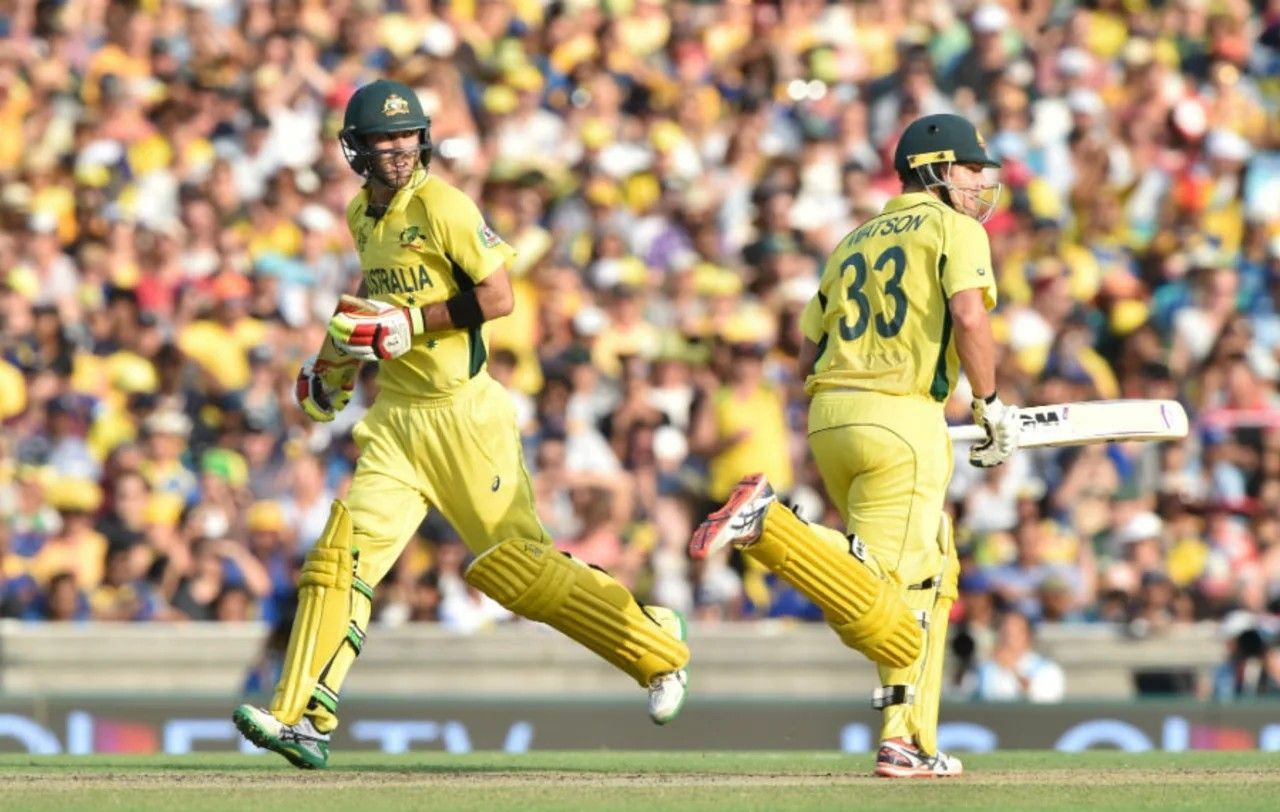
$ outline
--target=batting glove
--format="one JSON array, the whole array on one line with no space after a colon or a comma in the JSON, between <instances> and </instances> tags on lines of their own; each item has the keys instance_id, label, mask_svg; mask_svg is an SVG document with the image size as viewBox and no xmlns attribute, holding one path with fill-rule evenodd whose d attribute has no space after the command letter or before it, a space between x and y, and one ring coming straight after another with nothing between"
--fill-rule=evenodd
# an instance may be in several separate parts
<instances>
[{"instance_id":1,"label":"batting glove","mask_svg":"<svg viewBox=\"0 0 1280 812\"><path fill-rule=\"evenodd\" d=\"M338 310L329 321L328 332L337 347L345 353L361 361L383 361L400 357L410 350L413 336L423 332L423 317L420 309L399 307L388 303L343 295Z\"/></svg>"},{"instance_id":2,"label":"batting glove","mask_svg":"<svg viewBox=\"0 0 1280 812\"><path fill-rule=\"evenodd\" d=\"M976 424L986 429L987 438L970 449L969 458L970 464L976 467L987 468L995 467L1006 461L1017 447L1020 425L1017 408L1008 406L1001 401L995 392L986 399L976 399L972 401L972 413Z\"/></svg>"},{"instance_id":3,"label":"batting glove","mask_svg":"<svg viewBox=\"0 0 1280 812\"><path fill-rule=\"evenodd\" d=\"M326 378L333 378L334 365L313 355L304 362L297 377L295 387L295 397L298 404L314 422L332 422L337 413L345 407L351 399L354 387L355 375L341 376L350 380L339 387L326 382Z\"/></svg>"}]
</instances>

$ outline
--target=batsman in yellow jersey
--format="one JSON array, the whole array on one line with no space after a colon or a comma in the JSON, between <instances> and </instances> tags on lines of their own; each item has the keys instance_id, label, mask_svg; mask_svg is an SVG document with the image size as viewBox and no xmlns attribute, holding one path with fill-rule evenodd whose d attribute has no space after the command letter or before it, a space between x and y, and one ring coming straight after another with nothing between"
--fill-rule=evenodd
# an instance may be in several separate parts
<instances>
[{"instance_id":1,"label":"batsman in yellow jersey","mask_svg":"<svg viewBox=\"0 0 1280 812\"><path fill-rule=\"evenodd\" d=\"M441 511L476 557L463 575L468 583L517 614L552 626L601 656L648 690L650 718L661 725L676 717L686 697L687 651L683 618L670 609L641 605L611 576L557 551L537 517L510 396L486 371L485 322L511 312L513 299L507 266L515 253L484 222L475 204L457 189L427 172L430 153L429 123L413 90L397 82L380 80L358 89L347 105L340 140L349 164L368 181L348 206L347 218L363 269L362 298L346 297L333 317L321 352L303 366L295 391L300 405L314 420L329 421L348 402L360 362L380 361L378 398L352 432L361 453L348 495L334 502L327 525L303 564L297 610L282 675L269 710L242 704L232 717L243 736L306 769L326 766L342 682L364 645L374 588L387 573L430 508Z\"/></svg>"},{"instance_id":2,"label":"batsman in yellow jersey","mask_svg":"<svg viewBox=\"0 0 1280 812\"><path fill-rule=\"evenodd\" d=\"M814 370L805 383L810 397L809 444L830 497L845 518L847 534L805 522L777 500L762 474L745 477L724 506L706 519L694 534L689 552L699 558L732 543L816 602L842 641L877 662L881 683L871 702L884 713L875 773L888 777L941 777L961 774L961 762L937 749L937 726L948 615L957 594L958 563L944 501L953 463L943 409L962 367L974 389L973 418L988 431L986 440L972 449L970 463L985 467L1001 464L1016 446L1017 414L995 394L994 342L986 313L997 303L989 244L981 222L989 215L1000 188L984 179L984 168L996 166L974 126L959 115L932 115L909 124L896 149L895 166L904 188L879 214L847 235L825 263L819 291L801 316L805 342L801 368Z\"/></svg>"}]
</instances>

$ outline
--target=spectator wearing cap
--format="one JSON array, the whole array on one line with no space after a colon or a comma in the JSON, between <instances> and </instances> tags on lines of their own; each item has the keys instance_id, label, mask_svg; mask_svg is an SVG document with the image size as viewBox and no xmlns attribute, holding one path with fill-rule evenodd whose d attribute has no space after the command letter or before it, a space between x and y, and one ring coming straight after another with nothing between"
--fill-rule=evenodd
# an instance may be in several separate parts
<instances>
[{"instance_id":1,"label":"spectator wearing cap","mask_svg":"<svg viewBox=\"0 0 1280 812\"><path fill-rule=\"evenodd\" d=\"M77 589L89 590L101 581L104 557L108 546L106 537L94 529L94 517L103 502L102 492L95 481L81 478L58 478L51 482L46 497L50 505L58 510L61 520L61 530L49 537L31 562L31 572L42 586L48 588L54 576L64 573L70 574Z\"/></svg>"},{"instance_id":2,"label":"spectator wearing cap","mask_svg":"<svg viewBox=\"0 0 1280 812\"><path fill-rule=\"evenodd\" d=\"M245 528L247 535L247 548L257 561L262 563L271 585L269 594L262 606L263 620L270 623L285 619L282 611L293 598L295 583L296 541L290 534L283 507L277 500L258 500L249 507L245 514Z\"/></svg>"},{"instance_id":3,"label":"spectator wearing cap","mask_svg":"<svg viewBox=\"0 0 1280 812\"><path fill-rule=\"evenodd\" d=\"M1124 562L1132 573L1134 578L1140 580L1145 573L1163 573L1165 568L1164 522L1152 512L1144 511L1133 515L1118 528L1113 537L1112 549L1117 559Z\"/></svg>"},{"instance_id":4,"label":"spectator wearing cap","mask_svg":"<svg viewBox=\"0 0 1280 812\"><path fill-rule=\"evenodd\" d=\"M193 500L197 494L197 483L195 475L184 460L192 427L190 418L178 411L165 409L154 413L145 420L143 427L146 456L141 471L151 490L172 492L187 500Z\"/></svg>"},{"instance_id":5,"label":"spectator wearing cap","mask_svg":"<svg viewBox=\"0 0 1280 812\"><path fill-rule=\"evenodd\" d=\"M1080 623L1085 621L1085 614L1079 607L1079 602L1074 585L1065 577L1058 573L1045 579L1039 586L1037 596L1040 612L1040 621L1044 623Z\"/></svg>"},{"instance_id":6,"label":"spectator wearing cap","mask_svg":"<svg viewBox=\"0 0 1280 812\"><path fill-rule=\"evenodd\" d=\"M32 300L35 305L53 305L67 322L75 322L81 310L75 297L78 291L77 273L73 260L62 251L57 232L57 220L46 212L37 212L32 214L27 226L29 238L24 244L21 262L35 277L37 283Z\"/></svg>"},{"instance_id":7,"label":"spectator wearing cap","mask_svg":"<svg viewBox=\"0 0 1280 812\"><path fill-rule=\"evenodd\" d=\"M606 376L617 377L622 369L620 360L622 356L636 356L646 359L652 358L659 348L659 332L656 327L645 319L643 293L633 282L621 282L613 287L609 301L606 322L596 338L591 349L591 360L596 369Z\"/></svg>"},{"instance_id":8,"label":"spectator wearing cap","mask_svg":"<svg viewBox=\"0 0 1280 812\"><path fill-rule=\"evenodd\" d=\"M241 274L223 272L212 278L209 290L211 301L210 318L193 321L178 335L178 346L185 355L198 363L221 391L237 391L248 385L251 375L247 354L247 349L265 342L267 326L248 314L248 305L253 287L251 282Z\"/></svg>"},{"instance_id":9,"label":"spectator wearing cap","mask_svg":"<svg viewBox=\"0 0 1280 812\"><path fill-rule=\"evenodd\" d=\"M298 260L310 274L310 278L292 280L292 284L282 284L280 309L292 327L295 313L301 315L304 309L309 319L327 319L337 306L336 292L347 288L347 271L340 248L342 244L337 234L338 220L329 209L317 203L308 203L298 212L297 221L302 230L302 239ZM292 298L304 297L306 308L298 308L291 304Z\"/></svg>"},{"instance_id":10,"label":"spectator wearing cap","mask_svg":"<svg viewBox=\"0 0 1280 812\"><path fill-rule=\"evenodd\" d=\"M38 554L48 538L60 532L62 525L60 515L47 501L46 490L52 478L49 470L39 466L25 465L19 467L16 473L16 494L7 516L9 549L13 554L29 559Z\"/></svg>"},{"instance_id":11,"label":"spectator wearing cap","mask_svg":"<svg viewBox=\"0 0 1280 812\"><path fill-rule=\"evenodd\" d=\"M1212 698L1218 701L1230 701L1243 697L1280 694L1280 647L1276 644L1274 628L1263 618L1244 610L1235 610L1226 616L1219 628L1218 634L1226 649L1226 658L1214 671L1211 681Z\"/></svg>"}]
</instances>

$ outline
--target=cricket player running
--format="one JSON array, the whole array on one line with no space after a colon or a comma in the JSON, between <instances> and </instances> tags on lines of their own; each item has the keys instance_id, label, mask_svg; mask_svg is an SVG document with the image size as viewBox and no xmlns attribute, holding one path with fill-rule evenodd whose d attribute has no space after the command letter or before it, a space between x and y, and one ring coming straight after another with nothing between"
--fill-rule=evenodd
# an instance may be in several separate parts
<instances>
[{"instance_id":1,"label":"cricket player running","mask_svg":"<svg viewBox=\"0 0 1280 812\"><path fill-rule=\"evenodd\" d=\"M875 773L889 777L956 776L962 772L961 761L937 750L937 725L948 614L957 595L958 562L943 502L953 462L943 409L962 367L974 391L973 416L988 436L971 450L970 463L986 468L1004 462L1016 446L1018 417L996 394L993 339L986 312L997 302L988 238L980 223L990 214L1000 187L984 179L984 168L997 166L971 122L956 115L931 115L911 123L902 135L894 159L904 192L887 203L881 213L846 236L826 262L818 293L803 312L802 368L814 370L805 383L810 396L809 444L829 495L844 517L848 535L803 521L777 499L762 475L744 477L725 505L699 525L689 547L697 559L731 543L813 599L843 642L877 662L881 683L871 702L884 713Z\"/></svg>"},{"instance_id":2,"label":"cricket player running","mask_svg":"<svg viewBox=\"0 0 1280 812\"><path fill-rule=\"evenodd\" d=\"M381 79L359 89L348 102L339 138L349 164L368 181L347 207L348 222L362 264L364 300L346 296L333 317L321 352L305 363L297 380L296 399L312 420L329 421L348 403L360 362L380 361L378 398L352 433L361 453L348 495L333 503L328 523L303 564L297 610L282 675L269 710L242 704L232 717L244 737L304 768L325 767L342 683L364 644L374 587L386 575L430 507L441 511L476 557L463 576L467 582L514 612L549 625L578 641L648 689L650 718L661 725L675 718L685 701L687 652L684 621L674 610L639 605L625 587L604 572L556 551L537 517L510 397L486 372L485 322L511 312L513 297L506 265L515 254L485 223L475 204L459 190L429 173L429 122L411 88Z\"/></svg>"}]
</instances>

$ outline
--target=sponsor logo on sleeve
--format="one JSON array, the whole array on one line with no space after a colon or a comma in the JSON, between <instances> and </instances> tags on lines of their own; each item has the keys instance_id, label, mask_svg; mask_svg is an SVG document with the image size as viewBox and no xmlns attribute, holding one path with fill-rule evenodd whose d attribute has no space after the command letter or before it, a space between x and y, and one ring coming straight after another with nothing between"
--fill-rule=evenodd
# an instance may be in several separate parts
<instances>
[{"instance_id":1,"label":"sponsor logo on sleeve","mask_svg":"<svg viewBox=\"0 0 1280 812\"><path fill-rule=\"evenodd\" d=\"M482 222L477 228L477 232L481 242L486 248L493 248L500 244L502 240L486 223Z\"/></svg>"}]
</instances>

